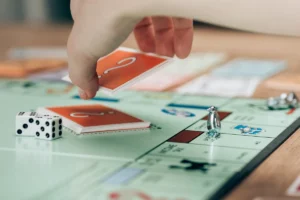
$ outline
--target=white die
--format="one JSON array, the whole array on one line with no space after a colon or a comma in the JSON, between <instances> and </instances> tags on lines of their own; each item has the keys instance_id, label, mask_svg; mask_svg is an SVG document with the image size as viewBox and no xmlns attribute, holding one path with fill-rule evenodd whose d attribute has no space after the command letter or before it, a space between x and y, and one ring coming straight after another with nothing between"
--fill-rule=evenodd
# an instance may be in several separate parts
<instances>
[{"instance_id":1,"label":"white die","mask_svg":"<svg viewBox=\"0 0 300 200\"><path fill-rule=\"evenodd\" d=\"M35 133L35 137L39 139L52 140L59 138L62 136L62 118L58 116L42 115L40 115L35 118L37 126L36 125Z\"/></svg>"},{"instance_id":2,"label":"white die","mask_svg":"<svg viewBox=\"0 0 300 200\"><path fill-rule=\"evenodd\" d=\"M34 136L35 134L35 119L37 115L37 113L35 112L19 112L16 116L16 135L25 136Z\"/></svg>"}]
</instances>

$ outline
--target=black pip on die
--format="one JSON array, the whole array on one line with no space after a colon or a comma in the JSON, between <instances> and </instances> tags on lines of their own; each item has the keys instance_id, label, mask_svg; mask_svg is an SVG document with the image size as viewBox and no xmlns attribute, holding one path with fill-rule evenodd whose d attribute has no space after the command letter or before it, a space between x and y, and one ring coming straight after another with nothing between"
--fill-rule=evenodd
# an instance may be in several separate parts
<instances>
[{"instance_id":1,"label":"black pip on die","mask_svg":"<svg viewBox=\"0 0 300 200\"><path fill-rule=\"evenodd\" d=\"M58 116L42 115L38 116L36 116L35 121L37 125L35 131L35 137L39 139L52 140L59 138L62 136L62 118Z\"/></svg>"}]
</instances>

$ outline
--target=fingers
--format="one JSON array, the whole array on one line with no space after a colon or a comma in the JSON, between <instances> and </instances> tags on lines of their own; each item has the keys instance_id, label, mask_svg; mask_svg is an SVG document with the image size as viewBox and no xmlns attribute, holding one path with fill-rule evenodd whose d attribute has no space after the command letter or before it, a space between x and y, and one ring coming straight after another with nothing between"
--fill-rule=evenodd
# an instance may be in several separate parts
<instances>
[{"instance_id":1,"label":"fingers","mask_svg":"<svg viewBox=\"0 0 300 200\"><path fill-rule=\"evenodd\" d=\"M154 29L155 35L155 39L156 53L158 54L167 56L172 57L174 56L174 47L173 36L174 32L173 29L173 25L172 18L168 17L154 17L152 18Z\"/></svg>"},{"instance_id":2,"label":"fingers","mask_svg":"<svg viewBox=\"0 0 300 200\"><path fill-rule=\"evenodd\" d=\"M192 47L193 37L193 22L191 19L177 18L173 18L174 32L174 50L176 54L179 58L183 58L187 57L190 53Z\"/></svg>"},{"instance_id":3,"label":"fingers","mask_svg":"<svg viewBox=\"0 0 300 200\"><path fill-rule=\"evenodd\" d=\"M134 30L134 34L138 45L141 50L145 52L149 52L154 53L155 51L155 41L154 30L152 22L152 20L150 17L146 17L139 23L137 25Z\"/></svg>"},{"instance_id":4,"label":"fingers","mask_svg":"<svg viewBox=\"0 0 300 200\"><path fill-rule=\"evenodd\" d=\"M136 40L141 50L147 52L153 52L162 55L172 57L175 55L180 58L186 58L189 54L191 50L192 46L193 36L193 21L190 19L179 18L161 17L155 17L151 18L147 17L142 20L135 28L134 35L135 33Z\"/></svg>"}]
</instances>

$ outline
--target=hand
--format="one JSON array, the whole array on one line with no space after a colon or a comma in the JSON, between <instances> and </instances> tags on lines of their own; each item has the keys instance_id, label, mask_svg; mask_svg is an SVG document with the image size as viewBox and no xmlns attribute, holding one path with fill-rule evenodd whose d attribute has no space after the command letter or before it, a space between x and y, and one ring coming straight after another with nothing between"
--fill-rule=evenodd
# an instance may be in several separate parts
<instances>
[{"instance_id":1,"label":"hand","mask_svg":"<svg viewBox=\"0 0 300 200\"><path fill-rule=\"evenodd\" d=\"M133 11L128 10L122 5L115 5L117 1L107 0L71 0L71 10L74 21L74 25L68 41L69 72L72 82L79 87L79 94L82 99L89 99L94 97L99 87L98 82L98 78L96 72L96 63L99 58L108 54L117 48L129 35L133 31L139 47L142 51L155 53L171 57L176 55L180 58L186 58L191 50L193 35L193 25L192 20L180 18L162 17L148 17L134 16ZM134 3L127 3L133 5Z\"/></svg>"},{"instance_id":2,"label":"hand","mask_svg":"<svg viewBox=\"0 0 300 200\"><path fill-rule=\"evenodd\" d=\"M138 23L134 30L134 34L139 47L142 51L155 53L166 56L172 57L175 55L180 58L184 58L188 56L190 52L192 44L193 36L193 21L189 19L178 18L164 17L145 17L142 21Z\"/></svg>"}]
</instances>

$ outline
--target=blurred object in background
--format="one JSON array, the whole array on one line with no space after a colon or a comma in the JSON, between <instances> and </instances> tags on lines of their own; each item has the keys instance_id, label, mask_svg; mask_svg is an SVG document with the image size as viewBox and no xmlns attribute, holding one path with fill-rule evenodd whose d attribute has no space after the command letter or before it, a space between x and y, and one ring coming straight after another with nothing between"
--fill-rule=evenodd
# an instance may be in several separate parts
<instances>
[{"instance_id":1,"label":"blurred object in background","mask_svg":"<svg viewBox=\"0 0 300 200\"><path fill-rule=\"evenodd\" d=\"M44 59L67 59L67 50L65 47L61 46L62 47L58 46L54 47L53 46L45 47L40 47L34 46L36 47L19 47L11 48L7 53L7 58L13 60L32 59L37 59L35 58Z\"/></svg>"},{"instance_id":2,"label":"blurred object in background","mask_svg":"<svg viewBox=\"0 0 300 200\"><path fill-rule=\"evenodd\" d=\"M27 23L67 23L72 21L70 10L70 0L0 0L0 23L20 23L18 22Z\"/></svg>"},{"instance_id":3,"label":"blurred object in background","mask_svg":"<svg viewBox=\"0 0 300 200\"><path fill-rule=\"evenodd\" d=\"M72 19L70 9L70 0L0 0L0 23L71 23ZM194 26L207 26L207 24L195 20Z\"/></svg>"}]
</instances>

